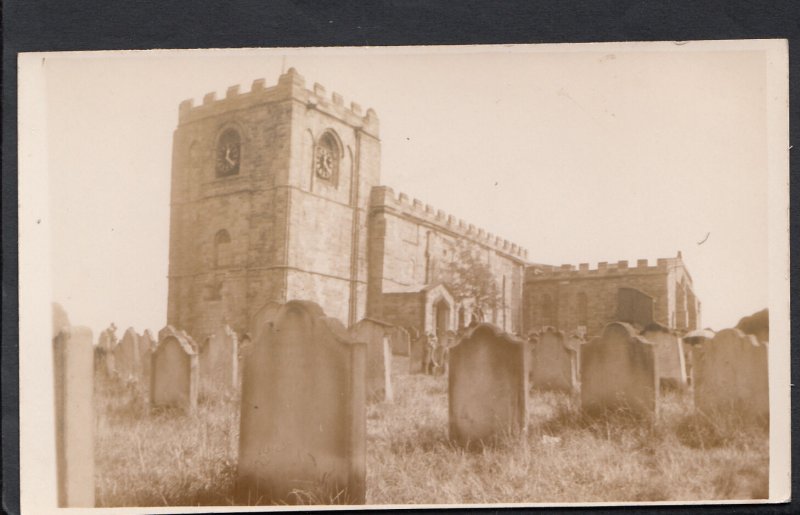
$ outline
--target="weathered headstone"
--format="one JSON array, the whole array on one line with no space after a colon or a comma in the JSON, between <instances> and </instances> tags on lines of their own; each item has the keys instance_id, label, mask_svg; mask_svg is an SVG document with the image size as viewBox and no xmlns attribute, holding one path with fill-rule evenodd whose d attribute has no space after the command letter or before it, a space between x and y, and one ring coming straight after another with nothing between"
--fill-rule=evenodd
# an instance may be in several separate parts
<instances>
[{"instance_id":1,"label":"weathered headstone","mask_svg":"<svg viewBox=\"0 0 800 515\"><path fill-rule=\"evenodd\" d=\"M239 382L238 375L239 366L238 353L238 340L235 333L229 326L225 325L218 330L206 340L199 353L200 375L204 391L228 391L238 389Z\"/></svg>"},{"instance_id":2,"label":"weathered headstone","mask_svg":"<svg viewBox=\"0 0 800 515\"><path fill-rule=\"evenodd\" d=\"M139 344L139 336L131 326L124 333L122 338L113 350L114 360L117 376L122 380L126 382L133 382L138 381L141 376L141 368Z\"/></svg>"},{"instance_id":3,"label":"weathered headstone","mask_svg":"<svg viewBox=\"0 0 800 515\"><path fill-rule=\"evenodd\" d=\"M769 313L768 309L764 309L749 316L743 317L737 324L736 328L740 330L745 334L753 334L761 342L765 343L769 341Z\"/></svg>"},{"instance_id":4,"label":"weathered headstone","mask_svg":"<svg viewBox=\"0 0 800 515\"><path fill-rule=\"evenodd\" d=\"M98 353L102 360L103 364L103 369L107 378L114 378L117 376L116 367L114 356L114 349L117 345L117 341L115 333L116 329L113 323L108 328L101 332L98 343Z\"/></svg>"},{"instance_id":5,"label":"weathered headstone","mask_svg":"<svg viewBox=\"0 0 800 515\"><path fill-rule=\"evenodd\" d=\"M451 349L449 357L449 437L460 446L469 447L492 443L497 437L526 430L527 424L528 355L527 343L501 331L491 324L483 323L466 332L458 344Z\"/></svg>"},{"instance_id":6,"label":"weathered headstone","mask_svg":"<svg viewBox=\"0 0 800 515\"><path fill-rule=\"evenodd\" d=\"M353 340L365 343L367 348L366 367L367 374L366 379L367 400L371 402L392 401L390 336L393 326L370 318L364 318L349 329L350 336Z\"/></svg>"},{"instance_id":7,"label":"weathered headstone","mask_svg":"<svg viewBox=\"0 0 800 515\"><path fill-rule=\"evenodd\" d=\"M154 350L156 342L151 331L147 329L140 335L139 340L140 361L141 367L141 375L140 384L146 388L149 388L150 382L151 372L152 354Z\"/></svg>"},{"instance_id":8,"label":"weathered headstone","mask_svg":"<svg viewBox=\"0 0 800 515\"><path fill-rule=\"evenodd\" d=\"M393 326L391 333L391 340L392 354L400 356L409 356L410 352L411 339L409 333L405 328L398 326Z\"/></svg>"},{"instance_id":9,"label":"weathered headstone","mask_svg":"<svg viewBox=\"0 0 800 515\"><path fill-rule=\"evenodd\" d=\"M652 323L645 328L641 335L653 344L656 356L660 387L675 388L684 388L687 384L687 375L683 342L676 334L660 324Z\"/></svg>"},{"instance_id":10,"label":"weathered headstone","mask_svg":"<svg viewBox=\"0 0 800 515\"><path fill-rule=\"evenodd\" d=\"M247 359L244 371L240 425L240 441L236 498L241 504L361 504L365 503L366 443L366 345L350 339L346 330L338 320L326 316L318 304L302 301L291 301L285 305L262 327Z\"/></svg>"},{"instance_id":11,"label":"weathered headstone","mask_svg":"<svg viewBox=\"0 0 800 515\"><path fill-rule=\"evenodd\" d=\"M547 327L538 337L532 346L530 369L530 377L531 387L535 389L569 392L574 392L578 385L578 353L572 348L568 346L563 333L551 327Z\"/></svg>"},{"instance_id":12,"label":"weathered headstone","mask_svg":"<svg viewBox=\"0 0 800 515\"><path fill-rule=\"evenodd\" d=\"M52 345L54 361L54 385L56 432L56 458L58 501L59 507L95 507L94 456L94 404L93 393L94 351L92 331L85 327L70 327L66 316L54 316L54 327Z\"/></svg>"},{"instance_id":13,"label":"weathered headstone","mask_svg":"<svg viewBox=\"0 0 800 515\"><path fill-rule=\"evenodd\" d=\"M653 419L658 415L658 400L659 384L657 378L655 351L653 344L638 336L632 326L619 322L613 322L605 326L602 334L583 346L581 360L581 399L582 411L589 416L602 416L621 412L638 417Z\"/></svg>"},{"instance_id":14,"label":"weathered headstone","mask_svg":"<svg viewBox=\"0 0 800 515\"><path fill-rule=\"evenodd\" d=\"M150 395L151 407L173 407L182 408L188 411L193 410L197 404L199 381L198 359L190 338L182 331L177 331L169 325L159 332L159 342L152 355Z\"/></svg>"},{"instance_id":15,"label":"weathered headstone","mask_svg":"<svg viewBox=\"0 0 800 515\"><path fill-rule=\"evenodd\" d=\"M695 406L701 411L710 415L723 412L732 412L744 418L769 417L768 370L768 345L760 342L754 335L747 335L736 329L726 329L717 333L713 338L693 347L694 385Z\"/></svg>"}]
</instances>

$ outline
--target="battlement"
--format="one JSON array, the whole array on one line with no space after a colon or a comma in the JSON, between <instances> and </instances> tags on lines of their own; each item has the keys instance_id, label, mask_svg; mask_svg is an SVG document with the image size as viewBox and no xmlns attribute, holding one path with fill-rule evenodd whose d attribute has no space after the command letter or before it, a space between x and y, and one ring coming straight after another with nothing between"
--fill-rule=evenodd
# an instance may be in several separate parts
<instances>
[{"instance_id":1,"label":"battlement","mask_svg":"<svg viewBox=\"0 0 800 515\"><path fill-rule=\"evenodd\" d=\"M635 266L631 266L627 260L620 260L615 263L601 262L597 263L595 267L590 269L590 263L580 263L577 268L571 264L563 264L559 266L543 265L533 265L526 268L526 280L548 280L556 278L563 279L578 277L600 276L612 274L618 275L622 274L665 273L671 267L679 263L680 257L674 258L657 258L655 265L651 267L648 259L638 259Z\"/></svg>"},{"instance_id":2,"label":"battlement","mask_svg":"<svg viewBox=\"0 0 800 515\"><path fill-rule=\"evenodd\" d=\"M306 105L307 109L315 109L339 119L353 126L359 127L367 133L376 137L379 135L379 123L377 115L370 107L364 114L360 105L354 102L346 106L344 97L335 91L328 95L325 87L316 82L311 89L306 89L304 77L293 68L280 76L275 86L267 87L265 79L257 79L252 82L249 91L244 91L239 84L228 87L223 98L217 98L217 91L204 94L201 104L196 105L194 99L187 99L179 104L179 124L190 123L197 120L235 110L248 108L258 104L294 99Z\"/></svg>"},{"instance_id":3,"label":"battlement","mask_svg":"<svg viewBox=\"0 0 800 515\"><path fill-rule=\"evenodd\" d=\"M489 247L495 250L522 260L528 260L528 250L518 245L457 218L433 207L415 198L411 199L407 194L403 193L396 194L391 187L384 186L372 187L370 201L372 207L388 207L406 214L426 221L449 231L465 237L475 242Z\"/></svg>"}]
</instances>

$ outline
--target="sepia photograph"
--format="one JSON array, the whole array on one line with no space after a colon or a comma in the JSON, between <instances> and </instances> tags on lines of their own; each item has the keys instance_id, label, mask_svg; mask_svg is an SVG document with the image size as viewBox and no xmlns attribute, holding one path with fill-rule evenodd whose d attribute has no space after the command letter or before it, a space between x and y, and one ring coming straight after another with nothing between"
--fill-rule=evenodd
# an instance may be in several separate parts
<instances>
[{"instance_id":1,"label":"sepia photograph","mask_svg":"<svg viewBox=\"0 0 800 515\"><path fill-rule=\"evenodd\" d=\"M788 53L786 40L507 45L164 50L27 53L19 54L20 480L22 511L43 514L69 508L158 513L371 507L536 506L786 502L790 496L789 156Z\"/></svg>"}]
</instances>

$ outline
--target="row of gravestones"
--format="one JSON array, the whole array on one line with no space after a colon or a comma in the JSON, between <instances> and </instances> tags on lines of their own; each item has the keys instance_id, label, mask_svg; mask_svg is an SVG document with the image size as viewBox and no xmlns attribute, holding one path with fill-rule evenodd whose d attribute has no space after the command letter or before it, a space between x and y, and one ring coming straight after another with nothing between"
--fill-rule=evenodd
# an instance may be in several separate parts
<instances>
[{"instance_id":1,"label":"row of gravestones","mask_svg":"<svg viewBox=\"0 0 800 515\"><path fill-rule=\"evenodd\" d=\"M727 329L716 333L702 332L688 340L690 349L685 354L682 338L655 323L638 333L628 324L617 322L608 325L601 336L587 343L577 336L568 336L550 327L530 337L532 358L529 376L533 388L574 392L580 389L582 404L587 411L607 410L628 404L639 407L642 412L658 413L658 390L664 385L685 386L687 381L686 356L691 360L695 405L704 412L710 412L721 406L736 410L746 418L768 417L768 391L767 342L737 329Z\"/></svg>"},{"instance_id":2,"label":"row of gravestones","mask_svg":"<svg viewBox=\"0 0 800 515\"><path fill-rule=\"evenodd\" d=\"M321 504L360 504L365 502L366 460L366 406L369 393L386 387L387 356L392 346L386 335L390 327L373 321L347 330L337 319L326 317L320 307L312 302L293 301L262 312L254 325L255 337L245 360L242 385L238 467L235 497L242 504L298 503L312 501ZM528 342L505 333L489 323L470 328L450 350L448 382L449 434L454 443L467 447L480 446L506 434L524 432L527 422L527 396L531 355ZM624 323L612 323L596 338L583 346L580 366L582 410L591 416L621 409L653 420L657 414L657 363L653 345ZM86 420L92 419L91 384L84 378L92 375L91 332L61 324L54 334L60 487L64 481L64 506L93 504L93 480L85 464L92 461L91 432L86 433ZM738 330L724 330L697 347L697 407L711 413L724 408L768 410L766 379L766 347ZM196 381L197 357L186 335L169 327L161 331L153 362L153 391L169 386L158 379L162 367L174 381L190 385ZM370 385L368 366L383 363L384 372ZM369 341L377 341L376 335L381 335L375 356L369 357Z\"/></svg>"},{"instance_id":3,"label":"row of gravestones","mask_svg":"<svg viewBox=\"0 0 800 515\"><path fill-rule=\"evenodd\" d=\"M114 324L101 333L95 352L96 366L105 372L108 377L147 388L152 406L173 406L193 409L200 393L217 392L236 392L239 388L239 373L242 357L239 352L239 342L235 333L226 325L198 345L185 331L179 331L168 325L159 332L157 341L148 329L139 336L132 327L126 330L121 340L116 340Z\"/></svg>"}]
</instances>

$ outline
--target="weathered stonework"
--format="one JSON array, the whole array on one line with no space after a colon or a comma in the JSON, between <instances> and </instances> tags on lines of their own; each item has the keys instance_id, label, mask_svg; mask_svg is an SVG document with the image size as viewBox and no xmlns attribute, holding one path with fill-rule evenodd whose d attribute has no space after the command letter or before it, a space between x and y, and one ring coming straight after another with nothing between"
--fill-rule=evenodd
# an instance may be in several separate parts
<instances>
[{"instance_id":1,"label":"weathered stonework","mask_svg":"<svg viewBox=\"0 0 800 515\"><path fill-rule=\"evenodd\" d=\"M486 313L487 319L505 330L517 332L521 329L520 299L522 294L522 280L528 250L424 204L401 193L397 194L388 186L372 188L371 197L369 231L369 282L368 309L371 315L395 323L409 324L412 317L417 318L416 327L431 331L430 313L420 312L415 298L423 289L444 281L446 269L456 256L459 246L466 246L475 252L484 263L488 263L500 291L499 309ZM457 298L449 310L447 326L441 331L463 329L469 322L461 311Z\"/></svg>"},{"instance_id":2,"label":"weathered stonework","mask_svg":"<svg viewBox=\"0 0 800 515\"><path fill-rule=\"evenodd\" d=\"M584 414L593 417L600 417L622 413L631 416L654 421L658 415L659 384L654 345L640 337L630 324L615 322L605 326L602 334L583 346L581 350L581 408Z\"/></svg>"},{"instance_id":3,"label":"weathered stonework","mask_svg":"<svg viewBox=\"0 0 800 515\"><path fill-rule=\"evenodd\" d=\"M393 394L391 376L391 361L392 357L391 338L394 326L374 319L365 318L349 328L348 332L353 341L366 344L366 399L371 402L393 401Z\"/></svg>"},{"instance_id":4,"label":"weathered stonework","mask_svg":"<svg viewBox=\"0 0 800 515\"><path fill-rule=\"evenodd\" d=\"M578 351L568 345L568 341L563 332L547 327L541 334L529 338L531 358L529 370L530 384L532 389L560 391L571 393L578 389Z\"/></svg>"},{"instance_id":5,"label":"weathered stonework","mask_svg":"<svg viewBox=\"0 0 800 515\"><path fill-rule=\"evenodd\" d=\"M94 447L94 399L93 388L94 366L92 334L90 328L70 326L67 316L61 307L54 303L52 348L53 352L54 392L56 426L55 430L56 474L59 507L74 507L89 508L95 506Z\"/></svg>"},{"instance_id":6,"label":"weathered stonework","mask_svg":"<svg viewBox=\"0 0 800 515\"><path fill-rule=\"evenodd\" d=\"M361 504L365 503L366 435L365 344L350 340L343 325L337 320L326 316L319 306L311 302L292 301L277 310L266 311L258 337L246 359L242 392L238 465L235 498L241 505L301 504L311 499L326 504Z\"/></svg>"},{"instance_id":7,"label":"weathered stonework","mask_svg":"<svg viewBox=\"0 0 800 515\"><path fill-rule=\"evenodd\" d=\"M658 259L656 266L649 266L647 260L638 260L635 267L629 266L627 260L616 263L599 263L596 269L590 269L588 264L581 264L577 270L572 264L556 267L540 265L529 265L525 271L524 311L525 315L525 332L551 325L567 332L583 326L589 336L599 335L607 323L618 320L619 289L624 288L634 288L654 298L654 321L670 329L689 331L700 327L701 304L693 292L692 279L679 254L676 258Z\"/></svg>"},{"instance_id":8,"label":"weathered stonework","mask_svg":"<svg viewBox=\"0 0 800 515\"><path fill-rule=\"evenodd\" d=\"M490 324L481 324L468 331L450 353L448 385L449 435L456 444L469 448L491 443L507 435L524 431L527 427L528 353L528 343L516 338Z\"/></svg>"},{"instance_id":9,"label":"weathered stonework","mask_svg":"<svg viewBox=\"0 0 800 515\"><path fill-rule=\"evenodd\" d=\"M180 105L179 123L173 139L168 324L187 330L195 339L202 340L226 322L241 335L256 311L268 301L281 302L291 299L309 299L318 302L330 315L352 324L365 313L367 270L367 210L370 188L378 184L380 156L378 119L371 109L362 115L358 106L348 108L326 96L322 87L306 90L304 79L292 68L272 87L265 87L263 80L255 81L249 93L231 87L223 100L207 94L202 105L196 106L189 100ZM227 130L236 130L241 140L237 174L219 177L216 168L219 137ZM335 142L337 173L334 181L324 180L312 172L314 151L323 135Z\"/></svg>"},{"instance_id":10,"label":"weathered stonework","mask_svg":"<svg viewBox=\"0 0 800 515\"><path fill-rule=\"evenodd\" d=\"M451 297L436 305L438 292L459 250L468 250L489 269L500 293L496 308L483 307L476 318L518 335L547 325L569 332L583 325L593 335L614 318L619 288L635 288L655 298L655 321L674 329L687 330L700 326L700 305L693 293L691 278L680 258L660 259L653 268L643 259L633 268L623 261L589 270L588 265L555 267L529 264L526 249L380 184L379 118L371 108L363 112L357 104L346 106L340 94L329 95L319 83L308 89L304 78L291 68L270 88L261 80L254 81L248 93L233 85L222 99L208 93L200 106L188 100L180 104L178 126L173 136L168 309L168 323L187 331L196 341L202 341L225 323L242 336L258 310L268 302L283 303L294 299L318 302L326 313L348 326L367 316L424 332L462 331L472 322L473 300Z\"/></svg>"},{"instance_id":11,"label":"weathered stonework","mask_svg":"<svg viewBox=\"0 0 800 515\"><path fill-rule=\"evenodd\" d=\"M725 329L715 334L713 338L693 346L692 351L695 406L699 410L712 417L720 413L734 414L744 419L751 418L769 420L768 343L760 341L755 335L745 334L738 329Z\"/></svg>"}]
</instances>

